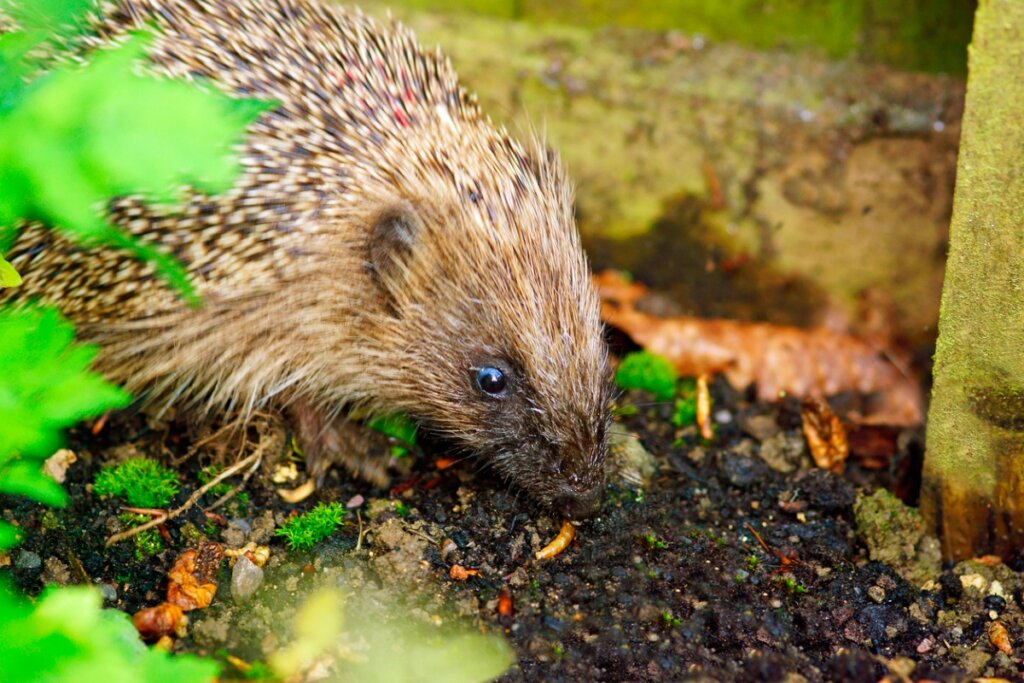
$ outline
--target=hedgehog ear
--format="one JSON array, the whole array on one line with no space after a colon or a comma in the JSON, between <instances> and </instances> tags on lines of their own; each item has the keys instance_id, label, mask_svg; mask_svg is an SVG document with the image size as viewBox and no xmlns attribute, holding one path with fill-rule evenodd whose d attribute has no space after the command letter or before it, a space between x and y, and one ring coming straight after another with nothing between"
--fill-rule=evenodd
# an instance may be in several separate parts
<instances>
[{"instance_id":1,"label":"hedgehog ear","mask_svg":"<svg viewBox=\"0 0 1024 683\"><path fill-rule=\"evenodd\" d=\"M370 225L368 251L369 267L378 283L387 289L388 284L400 280L403 272L407 266L421 231L422 223L414 208L408 202L389 207L377 214Z\"/></svg>"}]
</instances>

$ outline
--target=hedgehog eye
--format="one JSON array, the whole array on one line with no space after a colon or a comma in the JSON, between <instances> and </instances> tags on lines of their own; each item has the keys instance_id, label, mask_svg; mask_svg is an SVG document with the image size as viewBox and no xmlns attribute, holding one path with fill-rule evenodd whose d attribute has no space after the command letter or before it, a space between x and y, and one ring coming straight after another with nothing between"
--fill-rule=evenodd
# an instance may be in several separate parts
<instances>
[{"instance_id":1,"label":"hedgehog eye","mask_svg":"<svg viewBox=\"0 0 1024 683\"><path fill-rule=\"evenodd\" d=\"M486 394L492 396L497 397L501 395L507 386L507 377L505 372L498 368L491 366L487 366L479 369L476 374L476 383L479 389Z\"/></svg>"}]
</instances>

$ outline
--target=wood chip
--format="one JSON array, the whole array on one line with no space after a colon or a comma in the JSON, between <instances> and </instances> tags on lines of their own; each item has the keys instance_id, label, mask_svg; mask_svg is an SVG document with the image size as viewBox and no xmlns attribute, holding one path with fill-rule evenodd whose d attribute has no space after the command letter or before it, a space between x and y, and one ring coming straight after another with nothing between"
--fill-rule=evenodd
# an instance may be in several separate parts
<instances>
[{"instance_id":1,"label":"wood chip","mask_svg":"<svg viewBox=\"0 0 1024 683\"><path fill-rule=\"evenodd\" d=\"M469 569L457 564L451 566L449 574L450 578L457 581L464 581L473 576L480 576L480 571L476 569Z\"/></svg>"},{"instance_id":2,"label":"wood chip","mask_svg":"<svg viewBox=\"0 0 1024 683\"><path fill-rule=\"evenodd\" d=\"M696 378L696 421L699 427L702 438L707 441L713 440L714 435L711 420L711 400L708 382L709 379L707 374L702 374Z\"/></svg>"},{"instance_id":3,"label":"wood chip","mask_svg":"<svg viewBox=\"0 0 1024 683\"><path fill-rule=\"evenodd\" d=\"M299 503L311 495L316 489L314 480L308 480L307 482L293 489L276 489L277 494L286 502L293 504Z\"/></svg>"},{"instance_id":4,"label":"wood chip","mask_svg":"<svg viewBox=\"0 0 1024 683\"><path fill-rule=\"evenodd\" d=\"M212 602L218 587L214 577L224 554L220 545L215 543L203 543L198 550L194 549L186 550L177 560L168 574L170 580L167 590L167 600L185 611L204 608Z\"/></svg>"},{"instance_id":5,"label":"wood chip","mask_svg":"<svg viewBox=\"0 0 1024 683\"><path fill-rule=\"evenodd\" d=\"M511 593L506 587L499 590L498 596L497 611L500 617L511 617L513 614L513 601Z\"/></svg>"}]
</instances>

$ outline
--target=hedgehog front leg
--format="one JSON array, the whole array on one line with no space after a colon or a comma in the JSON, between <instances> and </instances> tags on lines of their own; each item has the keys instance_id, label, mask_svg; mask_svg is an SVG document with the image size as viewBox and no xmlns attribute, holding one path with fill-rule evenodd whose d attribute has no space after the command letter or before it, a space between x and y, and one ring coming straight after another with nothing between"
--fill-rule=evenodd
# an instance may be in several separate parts
<instances>
[{"instance_id":1,"label":"hedgehog front leg","mask_svg":"<svg viewBox=\"0 0 1024 683\"><path fill-rule=\"evenodd\" d=\"M298 401L288 409L294 423L299 441L305 455L308 472L318 487L322 484L327 472L332 465L339 464L354 476L376 486L387 486L390 480L387 469L390 458L390 445L386 436L344 416L331 418L305 401Z\"/></svg>"}]
</instances>

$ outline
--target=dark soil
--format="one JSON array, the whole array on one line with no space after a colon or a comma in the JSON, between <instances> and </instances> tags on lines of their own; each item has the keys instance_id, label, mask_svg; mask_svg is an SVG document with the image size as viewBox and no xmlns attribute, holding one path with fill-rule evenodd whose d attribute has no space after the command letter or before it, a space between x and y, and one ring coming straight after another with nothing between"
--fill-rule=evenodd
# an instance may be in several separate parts
<instances>
[{"instance_id":1,"label":"dark soil","mask_svg":"<svg viewBox=\"0 0 1024 683\"><path fill-rule=\"evenodd\" d=\"M692 426L678 431L670 425L671 407L646 403L643 395L627 395L620 404L639 406L634 415L618 419L654 457L658 471L642 490L612 484L600 517L580 525L576 539L561 557L538 563L532 554L556 535L560 523L468 462L441 471L434 466L444 447L430 444L391 491L375 489L332 473L325 487L298 505L284 504L273 489L297 485L270 482L271 464L246 487L250 502L229 505L210 520L198 507L165 525L172 547L152 557L137 560L131 540L105 549L103 539L120 528L118 501L98 499L88 487L100 465L135 451L167 461L188 451L188 440L176 426L151 425L139 416L115 416L97 437L82 429L71 436L79 461L69 470L70 507L56 512L11 499L0 499L0 511L26 529L26 541L11 553L11 571L22 590L37 593L45 582L102 584L110 606L130 612L162 601L166 570L182 550L204 535L235 547L250 539L272 547L264 582L252 601L236 606L230 595L230 569L223 569L221 590L210 608L192 613L190 633L175 649L257 661L289 641L291 617L302 593L320 584L337 585L369 602L396 601L403 619L439 624L441 612L506 636L519 659L503 681L638 681L657 680L788 681L969 680L980 675L1019 680L1024 670L1017 652L1024 645L1021 558L1004 558L1011 566L988 561L921 570L910 566L920 552L897 534L897 520L859 533L854 504L866 490L884 483L912 497L921 444L919 433L880 429L852 432L853 452L845 477L813 468L803 446L797 404L756 405L719 382L713 388L717 433L712 443L703 443ZM365 498L334 537L308 552L290 552L271 529L295 508L304 510L321 500L348 502L358 493ZM197 485L200 455L182 462L182 502ZM1004 655L989 639L990 623L1003 623L1016 652ZM481 572L461 583L448 577L453 563ZM865 541L874 532L874 557L906 557L892 566L871 560ZM512 614L498 615L499 595L511 596ZM358 631L362 622L357 614L347 626Z\"/></svg>"}]
</instances>

